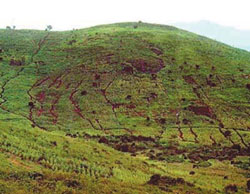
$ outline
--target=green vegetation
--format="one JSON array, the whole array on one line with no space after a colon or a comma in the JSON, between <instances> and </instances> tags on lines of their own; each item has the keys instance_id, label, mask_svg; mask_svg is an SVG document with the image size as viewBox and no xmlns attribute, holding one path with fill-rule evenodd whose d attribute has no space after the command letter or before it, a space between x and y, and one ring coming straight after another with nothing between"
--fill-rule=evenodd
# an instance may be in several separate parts
<instances>
[{"instance_id":1,"label":"green vegetation","mask_svg":"<svg viewBox=\"0 0 250 194\"><path fill-rule=\"evenodd\" d=\"M98 26L86 29L61 32L53 32L50 25L46 31L24 30L0 30L0 193L139 193L218 193L233 192L246 193L249 178L250 106L250 53L170 26L139 23L123 23Z\"/></svg>"}]
</instances>

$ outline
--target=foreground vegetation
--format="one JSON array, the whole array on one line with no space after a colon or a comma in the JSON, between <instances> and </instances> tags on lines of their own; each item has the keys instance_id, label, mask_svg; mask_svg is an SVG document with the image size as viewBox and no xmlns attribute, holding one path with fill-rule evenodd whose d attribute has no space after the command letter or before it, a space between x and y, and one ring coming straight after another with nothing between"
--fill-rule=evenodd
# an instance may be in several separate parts
<instances>
[{"instance_id":1,"label":"foreground vegetation","mask_svg":"<svg viewBox=\"0 0 250 194\"><path fill-rule=\"evenodd\" d=\"M126 23L98 26L86 29L63 32L24 30L0 30L0 145L0 193L213 193L246 193L250 188L249 174L250 160L249 155L250 105L250 52L236 49L215 41L169 26L147 24L141 23Z\"/></svg>"}]
</instances>

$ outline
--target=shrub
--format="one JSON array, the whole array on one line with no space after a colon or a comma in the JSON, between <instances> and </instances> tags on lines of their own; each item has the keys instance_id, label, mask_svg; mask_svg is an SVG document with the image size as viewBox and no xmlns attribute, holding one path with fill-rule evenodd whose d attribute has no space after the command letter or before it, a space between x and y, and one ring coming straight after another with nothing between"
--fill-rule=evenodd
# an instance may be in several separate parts
<instances>
[{"instance_id":1,"label":"shrub","mask_svg":"<svg viewBox=\"0 0 250 194\"><path fill-rule=\"evenodd\" d=\"M237 186L233 184L229 184L231 185L227 185L225 188L225 192L228 193L236 193L238 190Z\"/></svg>"}]
</instances>

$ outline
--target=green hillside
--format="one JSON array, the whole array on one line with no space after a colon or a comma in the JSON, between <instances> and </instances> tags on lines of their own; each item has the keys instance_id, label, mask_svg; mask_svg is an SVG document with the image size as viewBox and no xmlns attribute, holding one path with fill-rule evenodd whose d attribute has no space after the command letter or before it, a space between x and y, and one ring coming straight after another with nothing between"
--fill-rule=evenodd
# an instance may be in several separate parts
<instances>
[{"instance_id":1,"label":"green hillside","mask_svg":"<svg viewBox=\"0 0 250 194\"><path fill-rule=\"evenodd\" d=\"M133 194L140 193L228 193L232 192L245 193L250 189L250 102L250 53L170 26L148 24L139 22L105 25L79 30L61 32L28 30L0 30L0 193L123 193Z\"/></svg>"}]
</instances>

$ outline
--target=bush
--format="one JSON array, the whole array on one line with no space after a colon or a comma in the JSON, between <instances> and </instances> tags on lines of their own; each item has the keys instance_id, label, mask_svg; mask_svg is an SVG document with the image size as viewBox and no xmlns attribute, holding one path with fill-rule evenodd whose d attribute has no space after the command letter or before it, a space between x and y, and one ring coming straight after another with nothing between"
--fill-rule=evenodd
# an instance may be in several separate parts
<instances>
[{"instance_id":1,"label":"bush","mask_svg":"<svg viewBox=\"0 0 250 194\"><path fill-rule=\"evenodd\" d=\"M196 166L197 167L201 167L206 168L211 166L212 164L210 162L206 161L203 161L199 162L199 163L194 165L194 168Z\"/></svg>"},{"instance_id":2,"label":"bush","mask_svg":"<svg viewBox=\"0 0 250 194\"><path fill-rule=\"evenodd\" d=\"M168 156L165 160L166 162L171 163L176 163L174 162L181 163L185 161L185 160L183 155L172 155Z\"/></svg>"},{"instance_id":3,"label":"bush","mask_svg":"<svg viewBox=\"0 0 250 194\"><path fill-rule=\"evenodd\" d=\"M236 185L231 184L225 187L225 192L228 193L234 193L238 192L238 189Z\"/></svg>"}]
</instances>

